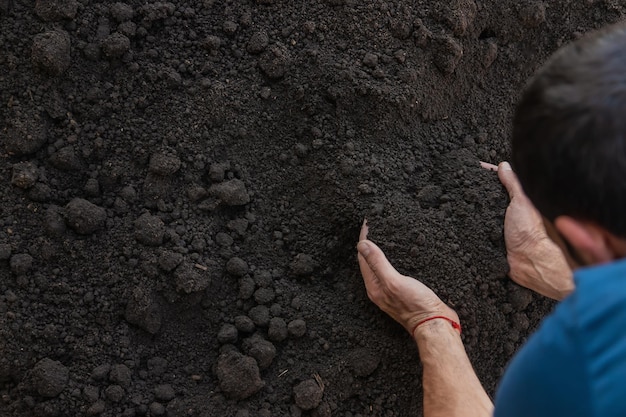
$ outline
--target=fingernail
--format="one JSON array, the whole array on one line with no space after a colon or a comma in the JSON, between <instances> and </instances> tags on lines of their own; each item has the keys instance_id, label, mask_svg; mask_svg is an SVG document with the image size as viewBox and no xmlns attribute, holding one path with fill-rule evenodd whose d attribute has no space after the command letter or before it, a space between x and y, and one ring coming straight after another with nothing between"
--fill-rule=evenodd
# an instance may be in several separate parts
<instances>
[{"instance_id":1,"label":"fingernail","mask_svg":"<svg viewBox=\"0 0 626 417\"><path fill-rule=\"evenodd\" d=\"M481 161L479 161L481 167L485 169L493 171L497 171L498 169L498 167L496 165L489 163Z\"/></svg>"},{"instance_id":2,"label":"fingernail","mask_svg":"<svg viewBox=\"0 0 626 417\"><path fill-rule=\"evenodd\" d=\"M367 239L368 233L368 228L367 219L365 218L362 225L359 235L359 241L362 241Z\"/></svg>"},{"instance_id":3,"label":"fingernail","mask_svg":"<svg viewBox=\"0 0 626 417\"><path fill-rule=\"evenodd\" d=\"M357 245L357 249L360 254L364 257L367 257L371 251L370 245L365 241L360 241Z\"/></svg>"},{"instance_id":4,"label":"fingernail","mask_svg":"<svg viewBox=\"0 0 626 417\"><path fill-rule=\"evenodd\" d=\"M511 165L507 162L503 162L501 165L503 170L508 171L512 171L512 169Z\"/></svg>"}]
</instances>

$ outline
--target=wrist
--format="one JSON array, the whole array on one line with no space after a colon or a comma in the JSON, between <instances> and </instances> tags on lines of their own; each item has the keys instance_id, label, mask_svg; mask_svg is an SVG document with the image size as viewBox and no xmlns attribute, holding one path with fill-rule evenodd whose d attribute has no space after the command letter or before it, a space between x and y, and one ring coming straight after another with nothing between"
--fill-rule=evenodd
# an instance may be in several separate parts
<instances>
[{"instance_id":1,"label":"wrist","mask_svg":"<svg viewBox=\"0 0 626 417\"><path fill-rule=\"evenodd\" d=\"M456 320L445 316L434 316L425 319L417 323L413 328L411 334L416 341L420 338L435 336L439 335L440 336L442 332L447 333L453 333L460 336L461 332L461 326L456 317Z\"/></svg>"},{"instance_id":2,"label":"wrist","mask_svg":"<svg viewBox=\"0 0 626 417\"><path fill-rule=\"evenodd\" d=\"M507 258L510 268L509 276L517 283L538 293L556 300L560 300L573 291L574 287L572 272L563 253L557 245L549 239L541 240L531 249L521 252L509 252Z\"/></svg>"}]
</instances>

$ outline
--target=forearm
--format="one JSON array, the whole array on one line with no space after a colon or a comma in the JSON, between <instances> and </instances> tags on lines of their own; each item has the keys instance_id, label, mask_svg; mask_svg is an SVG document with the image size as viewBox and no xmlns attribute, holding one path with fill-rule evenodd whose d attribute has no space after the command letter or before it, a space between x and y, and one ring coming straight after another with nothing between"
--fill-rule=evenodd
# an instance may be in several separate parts
<instances>
[{"instance_id":1,"label":"forearm","mask_svg":"<svg viewBox=\"0 0 626 417\"><path fill-rule=\"evenodd\" d=\"M449 323L443 320L433 320L418 327L414 333L414 337L417 343L423 367L424 417L491 417L493 410L493 405L477 377L468 358L459 334Z\"/></svg>"},{"instance_id":2,"label":"forearm","mask_svg":"<svg viewBox=\"0 0 626 417\"><path fill-rule=\"evenodd\" d=\"M524 251L509 252L507 257L510 267L509 275L515 282L540 294L556 300L562 300L574 290L574 284L572 271L564 254L556 243L546 237L531 248Z\"/></svg>"}]
</instances>

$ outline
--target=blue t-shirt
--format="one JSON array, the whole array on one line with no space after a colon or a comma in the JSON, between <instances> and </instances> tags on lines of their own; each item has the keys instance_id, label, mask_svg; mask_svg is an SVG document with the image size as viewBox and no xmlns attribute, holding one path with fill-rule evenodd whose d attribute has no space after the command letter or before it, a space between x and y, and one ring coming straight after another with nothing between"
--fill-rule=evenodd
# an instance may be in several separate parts
<instances>
[{"instance_id":1,"label":"blue t-shirt","mask_svg":"<svg viewBox=\"0 0 626 417\"><path fill-rule=\"evenodd\" d=\"M626 259L609 264L581 269L574 274L576 289L572 294L558 305L553 313L545 319L539 329L512 360L501 382L496 395L494 417L573 417L577 416L594 417L626 416Z\"/></svg>"}]
</instances>

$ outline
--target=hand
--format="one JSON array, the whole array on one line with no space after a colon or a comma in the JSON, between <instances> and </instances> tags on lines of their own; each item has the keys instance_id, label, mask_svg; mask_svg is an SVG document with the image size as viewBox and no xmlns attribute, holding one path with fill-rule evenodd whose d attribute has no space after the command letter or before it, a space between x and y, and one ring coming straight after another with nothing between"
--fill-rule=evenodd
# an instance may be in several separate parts
<instances>
[{"instance_id":1,"label":"hand","mask_svg":"<svg viewBox=\"0 0 626 417\"><path fill-rule=\"evenodd\" d=\"M507 252L507 258L510 268L510 277L519 284L550 298L560 300L573 291L574 287L571 268L563 251L551 238L544 224L543 218L525 194L517 177L508 162L502 162L498 168L498 175L502 183L506 188L510 197L510 203L506 211L504 226L505 241Z\"/></svg>"},{"instance_id":2,"label":"hand","mask_svg":"<svg viewBox=\"0 0 626 417\"><path fill-rule=\"evenodd\" d=\"M367 224L365 221L361 230L360 240L357 246L359 266L364 280L369 299L401 325L410 333L417 324L427 318L437 316L444 316L458 323L459 319L455 311L442 302L434 292L416 279L402 275L391 265L380 248L372 242L367 239Z\"/></svg>"}]
</instances>

